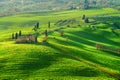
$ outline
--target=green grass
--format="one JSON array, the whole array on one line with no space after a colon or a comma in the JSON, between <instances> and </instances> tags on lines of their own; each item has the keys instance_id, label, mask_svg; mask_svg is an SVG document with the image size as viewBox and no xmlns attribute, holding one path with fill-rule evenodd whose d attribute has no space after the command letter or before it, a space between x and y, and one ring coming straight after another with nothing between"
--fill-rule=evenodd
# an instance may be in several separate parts
<instances>
[{"instance_id":1,"label":"green grass","mask_svg":"<svg viewBox=\"0 0 120 80\"><path fill-rule=\"evenodd\" d=\"M91 19L89 20L96 20L100 21L103 19L98 19L99 16L104 15L110 15L114 16L118 15L119 11L110 8L106 8L104 9L88 10L84 10L78 11L80 10L66 11L55 12L39 13L34 13L20 14L11 16L1 17L0 20L0 74L0 79L15 80L15 79L32 80L43 79L64 80L76 80L74 79L83 80L114 80L119 78L120 72L120 58L117 54L109 52L100 51L95 48L96 43L104 44L105 45L109 47L116 48L120 48L120 41L119 43L120 38L112 33L110 29L112 26L105 24L99 24L95 25L97 28L97 30L92 30L88 28L89 24L85 24L83 20L81 20L82 15L85 14ZM38 39L39 41L38 43L34 44L16 44L15 41L10 39L12 33L15 33L22 29L23 34L33 33L35 32L31 29L35 26L33 25L37 22L40 22L40 27L39 31L40 33L47 29L47 24L49 20L52 24L51 25L52 27L48 30L53 31L49 33L48 44L42 43L41 41L44 37L44 35L40 35ZM61 25L54 25L55 22L59 20L63 20L65 19L76 19L75 23L69 25L76 28L66 28L67 24ZM53 30L62 27L64 31L65 32L63 37L61 37L59 32L58 31L54 32ZM116 20L110 19L111 22ZM82 26L78 26L79 23ZM68 38L68 41L65 39ZM106 20L109 18L105 18Z\"/></svg>"}]
</instances>

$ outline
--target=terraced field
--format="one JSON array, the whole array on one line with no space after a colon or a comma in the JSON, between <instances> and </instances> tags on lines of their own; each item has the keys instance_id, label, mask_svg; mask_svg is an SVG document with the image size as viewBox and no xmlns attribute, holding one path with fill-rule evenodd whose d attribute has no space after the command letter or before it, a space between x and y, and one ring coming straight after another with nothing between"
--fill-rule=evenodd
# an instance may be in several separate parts
<instances>
[{"instance_id":1,"label":"terraced field","mask_svg":"<svg viewBox=\"0 0 120 80\"><path fill-rule=\"evenodd\" d=\"M0 19L0 79L3 80L13 80L17 79L26 80L38 80L42 79L59 80L119 80L120 78L120 54L112 53L113 52L101 51L96 49L96 44L101 44L114 49L119 48L120 50L120 36L119 29L116 31L118 35L118 36L113 33L112 34L111 27L114 27L112 22L120 22L119 19L120 20L119 16L120 12L116 10L109 8L103 8L105 9L87 10L75 10L71 11L49 12L40 12L24 14L19 14L10 16L2 17ZM19 44L15 43L15 40L10 39L12 33L15 33L21 30L23 35L24 34L34 33L33 29L34 25L37 22L41 23L40 24L39 32L40 34L38 38L38 43L23 43ZM43 43L42 41L45 35L41 33L46 30L47 28L48 32L49 30L47 43ZM85 14L88 18L89 16L90 23L85 23L83 19L82 21L82 16ZM95 28L90 29L89 25L93 25L92 22L96 21L100 23L94 24ZM75 21L71 23L65 22L65 20L71 20ZM60 31L64 31L64 35L60 37ZM49 20L51 23L51 27L48 29L48 24ZM56 23L61 20L62 20L60 24L54 24ZM105 21L109 22L109 24L103 23L102 24L103 20L105 23ZM67 26L69 25L70 27Z\"/></svg>"}]
</instances>

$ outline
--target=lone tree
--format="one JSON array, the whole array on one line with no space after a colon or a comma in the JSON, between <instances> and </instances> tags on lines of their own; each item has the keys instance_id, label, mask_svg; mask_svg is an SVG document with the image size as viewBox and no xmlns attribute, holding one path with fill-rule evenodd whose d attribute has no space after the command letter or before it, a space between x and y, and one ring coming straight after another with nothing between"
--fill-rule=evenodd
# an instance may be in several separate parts
<instances>
[{"instance_id":1,"label":"lone tree","mask_svg":"<svg viewBox=\"0 0 120 80\"><path fill-rule=\"evenodd\" d=\"M89 23L89 19L87 18L85 18L85 23Z\"/></svg>"},{"instance_id":2,"label":"lone tree","mask_svg":"<svg viewBox=\"0 0 120 80\"><path fill-rule=\"evenodd\" d=\"M36 27L38 30L39 26L39 22L36 23Z\"/></svg>"},{"instance_id":3,"label":"lone tree","mask_svg":"<svg viewBox=\"0 0 120 80\"><path fill-rule=\"evenodd\" d=\"M18 39L18 33L15 34L15 39Z\"/></svg>"},{"instance_id":4,"label":"lone tree","mask_svg":"<svg viewBox=\"0 0 120 80\"><path fill-rule=\"evenodd\" d=\"M82 17L83 21L86 17L84 14Z\"/></svg>"},{"instance_id":5,"label":"lone tree","mask_svg":"<svg viewBox=\"0 0 120 80\"><path fill-rule=\"evenodd\" d=\"M49 36L48 35L48 31L46 29L45 31L45 37Z\"/></svg>"},{"instance_id":6,"label":"lone tree","mask_svg":"<svg viewBox=\"0 0 120 80\"><path fill-rule=\"evenodd\" d=\"M48 23L48 28L50 28L51 27L51 23L49 21Z\"/></svg>"},{"instance_id":7,"label":"lone tree","mask_svg":"<svg viewBox=\"0 0 120 80\"><path fill-rule=\"evenodd\" d=\"M14 33L12 33L12 39L15 39Z\"/></svg>"},{"instance_id":8,"label":"lone tree","mask_svg":"<svg viewBox=\"0 0 120 80\"><path fill-rule=\"evenodd\" d=\"M19 36L22 36L22 31L20 29L19 34Z\"/></svg>"}]
</instances>

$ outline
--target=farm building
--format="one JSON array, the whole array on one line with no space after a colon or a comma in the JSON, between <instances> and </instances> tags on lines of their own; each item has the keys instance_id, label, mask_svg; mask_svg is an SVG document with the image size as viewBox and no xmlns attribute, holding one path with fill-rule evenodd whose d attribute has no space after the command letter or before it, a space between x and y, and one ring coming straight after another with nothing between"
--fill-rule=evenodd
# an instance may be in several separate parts
<instances>
[{"instance_id":1,"label":"farm building","mask_svg":"<svg viewBox=\"0 0 120 80\"><path fill-rule=\"evenodd\" d=\"M30 43L37 42L37 37L34 35L28 34L30 35L27 35L19 36L17 40L16 38L16 43Z\"/></svg>"}]
</instances>

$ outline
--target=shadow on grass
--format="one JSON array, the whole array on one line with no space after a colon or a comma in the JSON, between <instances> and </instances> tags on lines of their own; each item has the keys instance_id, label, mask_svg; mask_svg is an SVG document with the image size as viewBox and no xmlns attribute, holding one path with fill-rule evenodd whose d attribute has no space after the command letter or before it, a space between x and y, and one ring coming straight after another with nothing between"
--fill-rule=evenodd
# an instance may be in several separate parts
<instances>
[{"instance_id":1,"label":"shadow on grass","mask_svg":"<svg viewBox=\"0 0 120 80\"><path fill-rule=\"evenodd\" d=\"M40 51L34 51L30 52L26 54L25 55L25 59L23 56L21 59L21 57L14 60L18 60L14 62L12 61L13 64L12 64L5 66L5 72L3 72L7 74L5 75L6 77L5 79L9 80L18 79L23 79L21 78L26 79L30 76L35 72L44 68L46 68L53 64L53 62L57 61L56 59L56 55L53 55L47 54L43 52L43 53ZM2 69L4 69L3 67ZM4 77L3 78L4 80Z\"/></svg>"},{"instance_id":2,"label":"shadow on grass","mask_svg":"<svg viewBox=\"0 0 120 80\"><path fill-rule=\"evenodd\" d=\"M84 52L82 52L78 50L72 50L64 47L58 46L53 44L49 44L51 48L51 47L53 48L60 51L60 52L63 53L65 56L69 56L69 58L74 60L80 61L78 58L82 59L81 58L90 62L96 63L95 64L99 64L101 65L115 70L119 70L118 66L113 64L115 64L119 63L119 60L116 61L116 60L110 60L110 61L108 61L108 59L106 59L104 60L104 58L103 57L99 58L99 56L97 57L97 54L95 55L88 53L89 51L87 53L85 51ZM111 64L111 61L112 61L112 64ZM103 59L104 61L102 61ZM107 62L105 60L107 60ZM110 62L109 64L108 62ZM75 57L78 57L78 58ZM101 59L99 60L99 59ZM91 52L91 51L90 51ZM114 65L114 66L113 65ZM117 67L117 68L116 68Z\"/></svg>"},{"instance_id":3,"label":"shadow on grass","mask_svg":"<svg viewBox=\"0 0 120 80\"><path fill-rule=\"evenodd\" d=\"M97 35L92 33L90 33L83 31L79 31L81 32L74 32L70 34L76 35L79 37L80 37L90 40L94 41L99 42L110 44L115 45L120 45L120 44L119 44L116 42L108 39L101 35ZM79 35L80 36L78 36L78 35ZM91 42L91 44L92 44L92 43Z\"/></svg>"},{"instance_id":4,"label":"shadow on grass","mask_svg":"<svg viewBox=\"0 0 120 80\"><path fill-rule=\"evenodd\" d=\"M74 68L68 67L67 69L63 69L65 68L56 70L54 71L57 72L58 75L56 76L60 75L58 76L77 76L90 77L95 77L99 76L99 75L98 71L91 68Z\"/></svg>"},{"instance_id":5,"label":"shadow on grass","mask_svg":"<svg viewBox=\"0 0 120 80\"><path fill-rule=\"evenodd\" d=\"M52 56L46 55L38 55L37 57L33 58L33 61L25 61L21 63L20 64L19 70L20 68L20 70L24 70L33 71L33 73L35 69L36 70L44 68L50 66L52 63L52 61L56 60L51 57Z\"/></svg>"},{"instance_id":6,"label":"shadow on grass","mask_svg":"<svg viewBox=\"0 0 120 80\"><path fill-rule=\"evenodd\" d=\"M70 40L75 41L73 42L77 42L83 46L85 44L86 45L95 46L95 43L90 41L88 40L90 39L85 38L87 39L83 38L80 38L82 37L74 34L76 33L72 34L69 33L69 36L68 34L65 36L68 36Z\"/></svg>"},{"instance_id":7,"label":"shadow on grass","mask_svg":"<svg viewBox=\"0 0 120 80\"><path fill-rule=\"evenodd\" d=\"M84 45L83 45L78 42L76 42L72 40L71 39L67 41L65 38L62 40L58 38L54 39L51 40L53 41L60 44L67 46L75 46L80 48L84 48Z\"/></svg>"}]
</instances>

